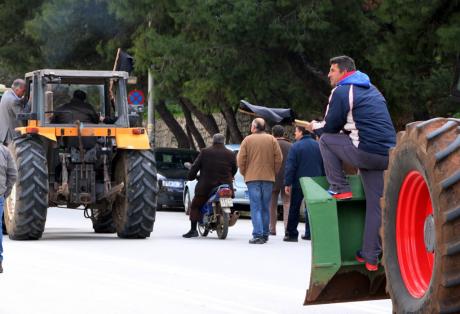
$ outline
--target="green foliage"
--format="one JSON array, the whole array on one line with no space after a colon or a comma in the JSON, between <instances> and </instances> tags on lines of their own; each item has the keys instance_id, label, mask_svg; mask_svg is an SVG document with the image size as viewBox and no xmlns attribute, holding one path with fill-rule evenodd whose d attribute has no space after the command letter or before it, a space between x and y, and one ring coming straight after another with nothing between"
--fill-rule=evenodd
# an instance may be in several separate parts
<instances>
[{"instance_id":1,"label":"green foliage","mask_svg":"<svg viewBox=\"0 0 460 314\"><path fill-rule=\"evenodd\" d=\"M155 97L165 99L170 103L178 103L179 97L187 97L204 111L214 112L224 105L235 107L241 98L257 104L275 107L293 107L304 119L315 118L322 115L330 90L327 80L328 59L336 55L347 54L355 59L359 69L369 74L373 83L381 89L385 96L396 124L400 126L409 121L440 115L451 115L458 111L458 105L448 100L454 66L460 50L460 1L376 0L349 0L345 1L317 0L302 1L290 0L82 0L1 1L2 7L0 14L0 79L13 77L15 72L47 67L60 67L98 69L111 69L116 48L122 47L135 57L135 72L143 81L148 70L153 69L155 77Z\"/></svg>"},{"instance_id":2,"label":"green foliage","mask_svg":"<svg viewBox=\"0 0 460 314\"><path fill-rule=\"evenodd\" d=\"M26 0L22 1L4 0L0 0L0 81L11 83L14 78L23 76L24 72L29 71L29 65L35 63L40 57L40 51L33 48L36 47L34 40L25 33L24 26L25 22L33 17L35 10L41 6L43 0Z\"/></svg>"},{"instance_id":3,"label":"green foliage","mask_svg":"<svg viewBox=\"0 0 460 314\"><path fill-rule=\"evenodd\" d=\"M396 124L400 126L414 119L425 119L432 116L449 114L453 105L448 99L456 57L460 50L460 43L459 39L460 1L418 1L386 0L377 12L378 21L382 24L380 33L381 39L374 52L368 56L378 84L382 89L387 99Z\"/></svg>"}]
</instances>

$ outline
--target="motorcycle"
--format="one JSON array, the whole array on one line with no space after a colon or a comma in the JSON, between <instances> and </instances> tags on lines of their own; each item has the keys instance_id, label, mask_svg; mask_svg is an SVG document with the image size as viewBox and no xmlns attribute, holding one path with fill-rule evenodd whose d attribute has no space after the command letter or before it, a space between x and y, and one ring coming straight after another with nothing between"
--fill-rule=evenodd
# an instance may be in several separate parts
<instances>
[{"instance_id":1,"label":"motorcycle","mask_svg":"<svg viewBox=\"0 0 460 314\"><path fill-rule=\"evenodd\" d=\"M225 184L219 186L212 192L210 197L203 207L201 209L202 219L198 224L198 231L201 236L206 237L211 232L216 231L219 239L225 239L227 236L229 227L234 225L239 217L239 212L235 210L232 214L231 208L233 207L233 192L230 186Z\"/></svg>"}]
</instances>

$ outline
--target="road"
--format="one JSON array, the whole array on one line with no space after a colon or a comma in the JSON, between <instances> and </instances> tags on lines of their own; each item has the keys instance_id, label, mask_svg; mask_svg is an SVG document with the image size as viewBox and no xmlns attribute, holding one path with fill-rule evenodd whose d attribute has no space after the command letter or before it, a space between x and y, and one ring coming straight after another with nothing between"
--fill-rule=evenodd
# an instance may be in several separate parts
<instances>
[{"instance_id":1,"label":"road","mask_svg":"<svg viewBox=\"0 0 460 314\"><path fill-rule=\"evenodd\" d=\"M267 245L248 245L251 229L250 220L241 220L229 230L229 237L223 241L212 234L206 238L184 239L180 235L188 230L189 224L185 215L180 212L159 212L153 233L148 240L120 240L114 235L98 235L93 233L90 221L83 218L82 211L52 208L48 212L46 228L43 238L38 241L14 241L4 238L4 273L0 275L0 314L39 314L134 313L282 313L290 314L303 313L392 313L390 300L336 304L306 307L302 306L308 281L310 252L310 242L286 243L281 239L282 222L278 226L280 235L271 238Z\"/></svg>"}]
</instances>

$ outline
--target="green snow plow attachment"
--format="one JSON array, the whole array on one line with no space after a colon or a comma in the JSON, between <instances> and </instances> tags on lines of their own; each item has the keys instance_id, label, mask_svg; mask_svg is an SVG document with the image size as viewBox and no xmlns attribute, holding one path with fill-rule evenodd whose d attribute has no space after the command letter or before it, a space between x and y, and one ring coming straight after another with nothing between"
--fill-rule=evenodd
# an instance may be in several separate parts
<instances>
[{"instance_id":1,"label":"green snow plow attachment","mask_svg":"<svg viewBox=\"0 0 460 314\"><path fill-rule=\"evenodd\" d=\"M388 298L385 289L386 282L384 269L380 266L377 272L368 272L364 265L355 260L356 251L361 248L365 217L365 197L361 181L359 176L349 176L349 181L352 187L353 199L344 201L336 201L327 193L328 183L325 177L301 178L300 180L306 204L309 210L309 218L312 243L312 259L309 288L306 295L304 305L371 300Z\"/></svg>"}]
</instances>

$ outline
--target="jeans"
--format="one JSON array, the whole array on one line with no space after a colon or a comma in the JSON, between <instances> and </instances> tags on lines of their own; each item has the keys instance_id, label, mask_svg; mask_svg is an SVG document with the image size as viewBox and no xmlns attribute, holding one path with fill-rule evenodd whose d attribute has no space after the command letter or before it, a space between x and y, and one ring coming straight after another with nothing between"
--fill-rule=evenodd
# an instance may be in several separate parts
<instances>
[{"instance_id":1,"label":"jeans","mask_svg":"<svg viewBox=\"0 0 460 314\"><path fill-rule=\"evenodd\" d=\"M271 196L272 196L273 182L267 181L251 181L247 183L250 205L251 219L253 226L253 232L252 234L254 238L268 237L269 233L270 211L269 211Z\"/></svg>"},{"instance_id":2,"label":"jeans","mask_svg":"<svg viewBox=\"0 0 460 314\"><path fill-rule=\"evenodd\" d=\"M2 225L3 222L1 218L3 216L4 208L4 197L2 196L0 196L0 228L1 230L3 226ZM3 259L3 244L2 246L3 238L3 232L0 232L0 263Z\"/></svg>"}]
</instances>

